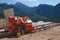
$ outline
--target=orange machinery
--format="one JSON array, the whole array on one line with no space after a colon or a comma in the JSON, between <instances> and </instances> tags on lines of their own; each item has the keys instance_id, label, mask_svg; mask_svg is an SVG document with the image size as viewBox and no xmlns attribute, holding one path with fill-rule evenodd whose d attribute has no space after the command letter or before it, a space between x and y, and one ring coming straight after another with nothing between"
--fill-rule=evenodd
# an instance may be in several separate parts
<instances>
[{"instance_id":1,"label":"orange machinery","mask_svg":"<svg viewBox=\"0 0 60 40\"><path fill-rule=\"evenodd\" d=\"M16 22L14 17L8 17L8 20L9 24L6 28L6 30L8 30L11 35L15 35L17 32L19 26L16 24L14 23Z\"/></svg>"},{"instance_id":2,"label":"orange machinery","mask_svg":"<svg viewBox=\"0 0 60 40\"><path fill-rule=\"evenodd\" d=\"M11 16L9 17L8 18L9 23L14 24L15 22L15 18Z\"/></svg>"},{"instance_id":3,"label":"orange machinery","mask_svg":"<svg viewBox=\"0 0 60 40\"><path fill-rule=\"evenodd\" d=\"M8 19L9 23L10 23L8 27L6 27L8 31L9 29L10 34L13 35L17 34L18 31L20 26L15 23L16 22L14 17L9 17ZM24 22L24 28L26 29L25 33L28 32L34 31L33 30L34 28L32 26L32 22L28 23L27 21L25 24Z\"/></svg>"},{"instance_id":4,"label":"orange machinery","mask_svg":"<svg viewBox=\"0 0 60 40\"><path fill-rule=\"evenodd\" d=\"M26 32L30 32L34 30L33 25L32 27L32 22L28 22L28 20L25 24Z\"/></svg>"}]
</instances>

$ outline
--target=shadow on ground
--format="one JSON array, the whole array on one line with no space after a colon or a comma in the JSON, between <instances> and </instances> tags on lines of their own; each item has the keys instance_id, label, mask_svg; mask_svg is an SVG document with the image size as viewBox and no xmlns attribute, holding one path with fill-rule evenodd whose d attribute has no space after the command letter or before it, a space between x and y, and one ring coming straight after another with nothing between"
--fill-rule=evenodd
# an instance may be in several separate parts
<instances>
[{"instance_id":1,"label":"shadow on ground","mask_svg":"<svg viewBox=\"0 0 60 40\"><path fill-rule=\"evenodd\" d=\"M5 32L4 33L0 33L0 39L7 38L18 38L15 36L11 36L9 33Z\"/></svg>"}]
</instances>

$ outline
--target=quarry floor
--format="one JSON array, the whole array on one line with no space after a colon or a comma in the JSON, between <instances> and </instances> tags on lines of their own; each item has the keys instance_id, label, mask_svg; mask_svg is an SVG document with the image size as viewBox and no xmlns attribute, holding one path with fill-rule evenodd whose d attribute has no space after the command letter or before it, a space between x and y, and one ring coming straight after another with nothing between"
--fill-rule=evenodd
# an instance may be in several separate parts
<instances>
[{"instance_id":1,"label":"quarry floor","mask_svg":"<svg viewBox=\"0 0 60 40\"><path fill-rule=\"evenodd\" d=\"M46 30L33 33L20 36L19 38L0 38L0 40L60 40L60 26L56 26L58 27L51 28Z\"/></svg>"}]
</instances>

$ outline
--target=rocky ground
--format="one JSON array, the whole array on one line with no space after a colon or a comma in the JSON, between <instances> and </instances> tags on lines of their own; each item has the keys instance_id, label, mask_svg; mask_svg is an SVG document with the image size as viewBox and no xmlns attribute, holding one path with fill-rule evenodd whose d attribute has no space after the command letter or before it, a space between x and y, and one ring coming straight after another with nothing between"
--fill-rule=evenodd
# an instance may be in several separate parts
<instances>
[{"instance_id":1,"label":"rocky ground","mask_svg":"<svg viewBox=\"0 0 60 40\"><path fill-rule=\"evenodd\" d=\"M19 38L0 38L0 40L60 40L60 26L56 26L58 27L51 28L46 30L33 33L20 36Z\"/></svg>"}]
</instances>

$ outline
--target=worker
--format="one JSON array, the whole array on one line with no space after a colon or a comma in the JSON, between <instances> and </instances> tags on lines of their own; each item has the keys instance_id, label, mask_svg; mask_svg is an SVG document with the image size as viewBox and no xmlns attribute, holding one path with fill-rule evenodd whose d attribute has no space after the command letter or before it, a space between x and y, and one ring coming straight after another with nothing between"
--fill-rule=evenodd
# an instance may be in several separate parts
<instances>
[{"instance_id":1,"label":"worker","mask_svg":"<svg viewBox=\"0 0 60 40\"><path fill-rule=\"evenodd\" d=\"M18 17L17 22L20 27L20 29L19 29L22 35L24 35L25 30L24 25L24 21L22 17Z\"/></svg>"},{"instance_id":2,"label":"worker","mask_svg":"<svg viewBox=\"0 0 60 40\"><path fill-rule=\"evenodd\" d=\"M20 23L24 23L24 21L22 17L18 17L17 21L20 25Z\"/></svg>"}]
</instances>

